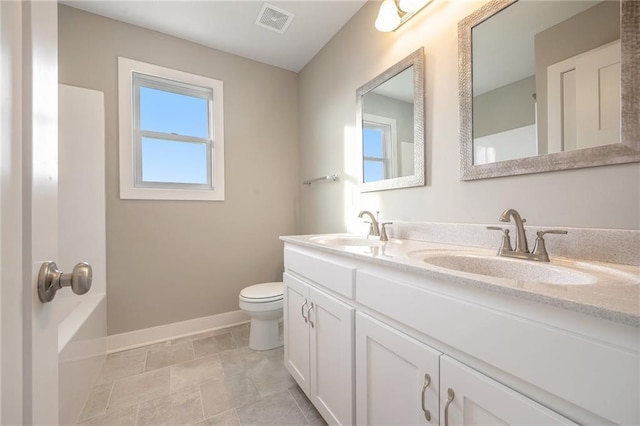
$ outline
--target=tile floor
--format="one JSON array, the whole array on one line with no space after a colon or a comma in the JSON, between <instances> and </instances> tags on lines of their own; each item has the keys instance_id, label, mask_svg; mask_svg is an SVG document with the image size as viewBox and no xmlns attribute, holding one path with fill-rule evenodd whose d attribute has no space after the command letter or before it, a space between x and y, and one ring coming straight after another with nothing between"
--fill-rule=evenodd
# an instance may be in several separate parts
<instances>
[{"instance_id":1,"label":"tile floor","mask_svg":"<svg viewBox=\"0 0 640 426\"><path fill-rule=\"evenodd\" d=\"M326 425L324 421L286 370L283 363L283 348L266 351L253 351L247 347L249 328L247 324L226 329L209 332L108 355L97 383L91 391L78 423L82 425L284 425Z\"/></svg>"}]
</instances>

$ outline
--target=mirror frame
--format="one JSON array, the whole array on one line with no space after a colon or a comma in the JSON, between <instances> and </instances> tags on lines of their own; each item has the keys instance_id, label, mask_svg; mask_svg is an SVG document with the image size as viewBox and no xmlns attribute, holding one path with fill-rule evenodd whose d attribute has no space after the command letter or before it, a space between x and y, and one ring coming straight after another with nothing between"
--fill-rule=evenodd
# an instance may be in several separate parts
<instances>
[{"instance_id":1,"label":"mirror frame","mask_svg":"<svg viewBox=\"0 0 640 426\"><path fill-rule=\"evenodd\" d=\"M473 165L473 96L472 63L472 28L519 0L493 0L458 23L460 128L460 180L471 180L536 173L560 170L636 162L640 162L640 29L637 25L640 21L640 3L636 0L621 0L620 34L621 38L621 143L537 156L478 165Z\"/></svg>"},{"instance_id":2,"label":"mirror frame","mask_svg":"<svg viewBox=\"0 0 640 426\"><path fill-rule=\"evenodd\" d=\"M424 65L424 48L421 47L361 87L356 90L356 131L359 143L360 178L359 185L361 192L368 192L418 186L423 186L425 182L425 149L424 126L425 119L424 100L424 82L425 78ZM413 77L414 117L414 171L413 175L368 182L364 182L363 139L363 104L362 99L364 95L411 66L414 67Z\"/></svg>"}]
</instances>

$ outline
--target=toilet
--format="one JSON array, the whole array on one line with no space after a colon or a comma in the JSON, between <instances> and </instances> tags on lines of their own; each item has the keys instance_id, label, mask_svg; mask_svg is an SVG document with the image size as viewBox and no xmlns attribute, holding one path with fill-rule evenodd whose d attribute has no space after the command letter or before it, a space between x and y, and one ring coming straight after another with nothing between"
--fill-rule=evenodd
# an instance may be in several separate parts
<instances>
[{"instance_id":1,"label":"toilet","mask_svg":"<svg viewBox=\"0 0 640 426\"><path fill-rule=\"evenodd\" d=\"M269 350L283 345L279 330L279 323L283 316L283 282L270 282L250 286L245 288L240 292L239 299L239 307L251 317L249 343L249 347L254 350Z\"/></svg>"}]
</instances>

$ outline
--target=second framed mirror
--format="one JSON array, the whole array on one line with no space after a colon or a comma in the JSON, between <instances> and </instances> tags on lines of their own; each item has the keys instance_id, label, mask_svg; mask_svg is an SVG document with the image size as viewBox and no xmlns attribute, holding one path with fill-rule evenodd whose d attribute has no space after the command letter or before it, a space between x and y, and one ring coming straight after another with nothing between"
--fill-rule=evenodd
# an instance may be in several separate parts
<instances>
[{"instance_id":1,"label":"second framed mirror","mask_svg":"<svg viewBox=\"0 0 640 426\"><path fill-rule=\"evenodd\" d=\"M640 58L638 49L640 2L627 0L531 1L491 0L459 23L459 60L461 181L635 162L640 161L639 112L640 86L639 82Z\"/></svg>"}]
</instances>

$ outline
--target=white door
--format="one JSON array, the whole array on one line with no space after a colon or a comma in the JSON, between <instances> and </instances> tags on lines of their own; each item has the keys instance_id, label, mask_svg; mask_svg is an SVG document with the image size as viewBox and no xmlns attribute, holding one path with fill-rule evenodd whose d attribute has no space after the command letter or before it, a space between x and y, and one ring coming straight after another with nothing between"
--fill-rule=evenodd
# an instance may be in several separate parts
<instances>
[{"instance_id":1,"label":"white door","mask_svg":"<svg viewBox=\"0 0 640 426\"><path fill-rule=\"evenodd\" d=\"M437 426L439 422L439 358L441 353L406 335L362 313L356 313L356 425L430 425Z\"/></svg>"},{"instance_id":2,"label":"white door","mask_svg":"<svg viewBox=\"0 0 640 426\"><path fill-rule=\"evenodd\" d=\"M621 111L621 43L617 41L583 56L577 60L576 69L580 72L576 73L576 104L579 106L576 111L577 131L577 140L578 148L583 148L620 143Z\"/></svg>"},{"instance_id":3,"label":"white door","mask_svg":"<svg viewBox=\"0 0 640 426\"><path fill-rule=\"evenodd\" d=\"M352 425L354 420L353 338L354 322L354 309L338 300L312 287L310 293L311 304L308 313L310 329L310 398L325 420L330 424Z\"/></svg>"},{"instance_id":4,"label":"white door","mask_svg":"<svg viewBox=\"0 0 640 426\"><path fill-rule=\"evenodd\" d=\"M548 141L549 153L559 152L611 144L620 143L620 91L621 45L619 40L559 62L548 67L547 72L548 112Z\"/></svg>"},{"instance_id":5,"label":"white door","mask_svg":"<svg viewBox=\"0 0 640 426\"><path fill-rule=\"evenodd\" d=\"M45 305L39 301L35 284L40 266L44 261L57 260L57 121L57 5L55 1L18 2L1 2L2 34L2 122L11 124L11 134L2 136L2 155L10 155L12 160L9 164L2 157L2 291L1 296L3 307L16 304L20 309L2 310L2 420L2 424L56 424L58 419L58 357L57 326L69 307L63 304L50 303ZM21 266L19 275L6 276L4 271L16 269L5 254L17 256ZM5 238L12 231L20 234L17 247L7 242ZM12 351L20 354L20 359L10 355L14 365L7 364L4 357ZM22 334L17 338L7 330L21 330ZM17 208L20 216L13 216Z\"/></svg>"},{"instance_id":6,"label":"white door","mask_svg":"<svg viewBox=\"0 0 640 426\"><path fill-rule=\"evenodd\" d=\"M29 324L25 329L26 350L24 355L26 375L24 401L25 423L42 424L58 424L58 325L72 307L68 304L54 302L43 304L38 298L36 285L39 269L43 262L57 260L58 254L57 189L58 162L57 158L58 144L58 112L57 15L57 3L50 1L34 1L23 4L23 32L27 41L23 53L27 59L23 73L26 92L24 98L24 124L31 129L31 137L27 134L23 140L25 147L31 145L30 156L23 159L26 169L31 165L30 182L23 181L31 195L25 204L30 204L22 215L27 221L24 227L30 231L29 238L25 239L24 253L30 253L30 278L25 296L29 314L25 319Z\"/></svg>"},{"instance_id":7,"label":"white door","mask_svg":"<svg viewBox=\"0 0 640 426\"><path fill-rule=\"evenodd\" d=\"M0 376L2 385L0 389L0 424L22 424L22 394L23 350L22 284L25 273L23 265L22 240L22 128L22 27L20 2L0 2L0 46L1 50L0 73L0 198L0 317Z\"/></svg>"},{"instance_id":8,"label":"white door","mask_svg":"<svg viewBox=\"0 0 640 426\"><path fill-rule=\"evenodd\" d=\"M309 396L309 369L310 365L309 360L309 335L308 310L310 305L309 296L309 286L297 279L286 273L284 273L284 357L285 365L287 369L307 396Z\"/></svg>"},{"instance_id":9,"label":"white door","mask_svg":"<svg viewBox=\"0 0 640 426\"><path fill-rule=\"evenodd\" d=\"M441 418L445 426L465 425L574 425L575 423L509 388L443 354L440 360L440 394Z\"/></svg>"}]
</instances>

